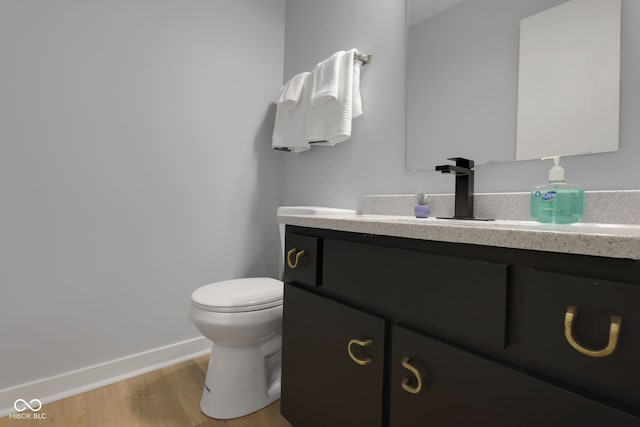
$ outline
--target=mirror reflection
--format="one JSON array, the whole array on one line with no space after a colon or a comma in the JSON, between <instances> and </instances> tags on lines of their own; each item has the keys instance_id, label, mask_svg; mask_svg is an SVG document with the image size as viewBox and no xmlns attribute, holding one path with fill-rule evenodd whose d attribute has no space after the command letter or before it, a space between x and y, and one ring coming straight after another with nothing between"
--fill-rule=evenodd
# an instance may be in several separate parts
<instances>
[{"instance_id":1,"label":"mirror reflection","mask_svg":"<svg viewBox=\"0 0 640 427\"><path fill-rule=\"evenodd\" d=\"M516 161L552 156L617 151L619 143L620 50L621 0L572 0L522 20L520 27L518 107Z\"/></svg>"},{"instance_id":2,"label":"mirror reflection","mask_svg":"<svg viewBox=\"0 0 640 427\"><path fill-rule=\"evenodd\" d=\"M408 0L407 111L407 170L431 170L449 157L463 157L473 159L479 164L495 161L512 161L516 159L516 148L518 113L518 79L520 28L521 20L566 2L559 0ZM563 155L596 152L592 149L575 148L563 151ZM570 53L574 56L582 54L579 47ZM610 0L571 0L605 2ZM537 138L532 138L533 144L538 144ZM554 143L556 147L563 141Z\"/></svg>"}]
</instances>

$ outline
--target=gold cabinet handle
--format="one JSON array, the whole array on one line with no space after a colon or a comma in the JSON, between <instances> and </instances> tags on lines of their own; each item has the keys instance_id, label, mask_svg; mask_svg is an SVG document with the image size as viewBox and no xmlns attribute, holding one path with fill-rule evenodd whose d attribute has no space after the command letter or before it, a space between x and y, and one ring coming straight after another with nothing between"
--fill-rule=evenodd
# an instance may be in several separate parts
<instances>
[{"instance_id":1,"label":"gold cabinet handle","mask_svg":"<svg viewBox=\"0 0 640 427\"><path fill-rule=\"evenodd\" d=\"M354 344L363 347L371 346L374 342L370 339L361 340L353 339L348 342L347 350L349 357L357 364L362 366L371 365L374 361L370 358L360 359L355 356L352 351L352 347Z\"/></svg>"},{"instance_id":2,"label":"gold cabinet handle","mask_svg":"<svg viewBox=\"0 0 640 427\"><path fill-rule=\"evenodd\" d=\"M608 356L614 352L617 346L622 317L613 315L611 317L609 341L606 347L600 350L591 350L584 347L577 343L572 334L572 324L578 313L577 307L569 305L566 310L564 322L564 326L565 336L570 345L576 350L583 354L593 357L604 357Z\"/></svg>"},{"instance_id":3,"label":"gold cabinet handle","mask_svg":"<svg viewBox=\"0 0 640 427\"><path fill-rule=\"evenodd\" d=\"M410 358L405 356L402 360L402 367L410 371L415 377L417 383L415 387L409 386L409 379L405 377L401 383L402 389L409 393L413 394L417 394L421 391L422 387L422 380L421 375L417 368L416 368L409 363Z\"/></svg>"},{"instance_id":4,"label":"gold cabinet handle","mask_svg":"<svg viewBox=\"0 0 640 427\"><path fill-rule=\"evenodd\" d=\"M297 250L298 249L294 248L290 250L289 250L287 254L287 262L288 266L292 269L296 269L298 267L301 257L305 255L305 250L302 250L296 254ZM292 257L295 253L295 261L292 261Z\"/></svg>"}]
</instances>

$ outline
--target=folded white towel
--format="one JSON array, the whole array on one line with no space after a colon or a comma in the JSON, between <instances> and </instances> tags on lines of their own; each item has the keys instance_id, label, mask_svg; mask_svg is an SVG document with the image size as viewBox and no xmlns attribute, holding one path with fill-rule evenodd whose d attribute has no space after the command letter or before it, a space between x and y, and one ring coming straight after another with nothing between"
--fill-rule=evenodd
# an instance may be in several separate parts
<instances>
[{"instance_id":1,"label":"folded white towel","mask_svg":"<svg viewBox=\"0 0 640 427\"><path fill-rule=\"evenodd\" d=\"M339 96L340 60L345 51L338 51L329 58L317 64L314 71L313 81L311 93L311 105L318 105L331 100L337 100Z\"/></svg>"},{"instance_id":2,"label":"folded white towel","mask_svg":"<svg viewBox=\"0 0 640 427\"><path fill-rule=\"evenodd\" d=\"M309 74L308 72L304 72L298 74L289 80L281 89L280 95L278 100L278 104L287 109L292 109L297 107L300 99L305 81Z\"/></svg>"},{"instance_id":3,"label":"folded white towel","mask_svg":"<svg viewBox=\"0 0 640 427\"><path fill-rule=\"evenodd\" d=\"M355 48L346 52L339 52L335 53L338 65L338 77L339 87L337 99L330 99L320 104L308 106L306 125L306 140L317 145L333 145L351 138L352 119L362 114L362 105L359 86L360 68L360 63L355 64Z\"/></svg>"},{"instance_id":4,"label":"folded white towel","mask_svg":"<svg viewBox=\"0 0 640 427\"><path fill-rule=\"evenodd\" d=\"M353 75L353 91L352 106L353 104L352 118L357 118L363 114L363 110L361 93L360 86L360 76L362 64L359 60L355 60L354 64Z\"/></svg>"},{"instance_id":5,"label":"folded white towel","mask_svg":"<svg viewBox=\"0 0 640 427\"><path fill-rule=\"evenodd\" d=\"M296 108L290 108L292 99L282 102L278 102L272 139L272 146L275 148L287 148L296 153L308 150L310 147L305 136L305 132L306 118L310 96L310 89L312 78L311 73L306 72L297 75L292 80L297 78L299 81L294 85L300 88L300 93L296 102ZM290 88L294 86L290 81L282 87L281 95Z\"/></svg>"}]
</instances>

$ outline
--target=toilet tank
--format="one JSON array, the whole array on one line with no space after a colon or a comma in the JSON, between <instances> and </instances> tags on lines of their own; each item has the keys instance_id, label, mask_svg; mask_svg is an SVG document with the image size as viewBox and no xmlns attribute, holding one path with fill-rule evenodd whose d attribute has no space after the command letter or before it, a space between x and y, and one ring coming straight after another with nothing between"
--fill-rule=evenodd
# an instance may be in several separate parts
<instances>
[{"instance_id":1,"label":"toilet tank","mask_svg":"<svg viewBox=\"0 0 640 427\"><path fill-rule=\"evenodd\" d=\"M306 215L329 216L341 216L356 215L358 211L351 209L346 209L312 206L280 206L277 211L277 215ZM280 232L281 252L281 257L279 261L279 276L282 278L285 246L285 224L279 224Z\"/></svg>"}]
</instances>

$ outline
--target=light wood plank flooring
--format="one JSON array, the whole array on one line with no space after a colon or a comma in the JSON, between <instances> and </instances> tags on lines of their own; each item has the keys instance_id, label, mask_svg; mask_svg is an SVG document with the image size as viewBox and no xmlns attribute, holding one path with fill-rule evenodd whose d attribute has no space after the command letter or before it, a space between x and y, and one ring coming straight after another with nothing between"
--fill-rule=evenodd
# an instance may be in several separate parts
<instances>
[{"instance_id":1,"label":"light wood plank flooring","mask_svg":"<svg viewBox=\"0 0 640 427\"><path fill-rule=\"evenodd\" d=\"M290 427L289 423L280 416L279 400L259 411L242 418L231 420L213 420L202 414L199 408L199 404L208 362L208 355L193 360L159 370L52 403L43 405L41 412L46 413L46 420L13 420L6 417L0 420L0 427L152 427Z\"/></svg>"}]
</instances>

